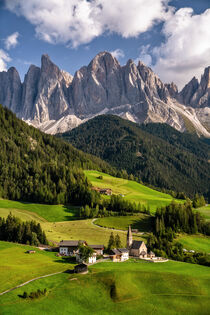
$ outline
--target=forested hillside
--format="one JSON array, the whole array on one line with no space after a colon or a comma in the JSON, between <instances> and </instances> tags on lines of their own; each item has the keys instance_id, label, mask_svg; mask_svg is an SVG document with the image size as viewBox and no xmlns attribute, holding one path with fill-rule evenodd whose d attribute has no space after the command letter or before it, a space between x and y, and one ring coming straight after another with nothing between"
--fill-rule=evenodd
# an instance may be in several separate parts
<instances>
[{"instance_id":1,"label":"forested hillside","mask_svg":"<svg viewBox=\"0 0 210 315\"><path fill-rule=\"evenodd\" d=\"M124 170L146 183L159 187L185 193L191 197L197 192L208 197L210 188L209 187L210 180L209 145L201 140L196 136L181 133L166 125L162 124L152 124L140 126L129 121L124 120L116 116L107 115L99 116L60 136L79 149L97 156L108 162L119 170Z\"/></svg>"},{"instance_id":2,"label":"forested hillside","mask_svg":"<svg viewBox=\"0 0 210 315\"><path fill-rule=\"evenodd\" d=\"M94 169L112 173L113 169L105 162L96 157L91 156L76 149L71 145L62 141L62 140L43 133L20 120L10 111L4 108L0 104L0 197L9 199L30 201L44 203L60 203L89 204L91 199L94 198L94 194L90 189L90 185L83 174L82 169Z\"/></svg>"}]
</instances>

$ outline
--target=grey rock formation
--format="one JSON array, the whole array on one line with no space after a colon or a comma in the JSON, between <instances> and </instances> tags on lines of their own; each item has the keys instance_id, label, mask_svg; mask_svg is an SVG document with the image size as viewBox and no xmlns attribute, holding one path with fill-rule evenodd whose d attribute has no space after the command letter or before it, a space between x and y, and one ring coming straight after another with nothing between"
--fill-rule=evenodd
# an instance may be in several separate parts
<instances>
[{"instance_id":1,"label":"grey rock formation","mask_svg":"<svg viewBox=\"0 0 210 315\"><path fill-rule=\"evenodd\" d=\"M136 65L132 60L128 60L127 64L123 66L108 52L101 52L88 65L83 67L75 73L74 77L60 69L53 63L47 55L42 55L41 68L31 65L22 85L16 69L12 68L5 72L0 73L0 102L9 108L24 120L46 132L53 133L60 131L66 131L95 116L104 113L115 114L138 123L147 122L160 122L167 123L179 130L185 131L185 122L190 120L198 134L210 135L202 124L208 115L209 111L203 112L202 108L209 106L210 68L206 69L200 83L194 78L179 94L175 83L164 84L155 73L141 62ZM199 111L194 108L198 107Z\"/></svg>"},{"instance_id":2,"label":"grey rock formation","mask_svg":"<svg viewBox=\"0 0 210 315\"><path fill-rule=\"evenodd\" d=\"M201 108L210 107L210 67L207 67L205 70L203 75L202 75L200 83L198 81L195 77L186 85L180 93L178 98L183 104L188 105L195 108Z\"/></svg>"},{"instance_id":3,"label":"grey rock formation","mask_svg":"<svg viewBox=\"0 0 210 315\"><path fill-rule=\"evenodd\" d=\"M22 86L21 81L19 75L17 71L14 67L12 67L6 72L7 71L0 72L0 103L7 107L14 112L18 114L20 112L22 96Z\"/></svg>"}]
</instances>

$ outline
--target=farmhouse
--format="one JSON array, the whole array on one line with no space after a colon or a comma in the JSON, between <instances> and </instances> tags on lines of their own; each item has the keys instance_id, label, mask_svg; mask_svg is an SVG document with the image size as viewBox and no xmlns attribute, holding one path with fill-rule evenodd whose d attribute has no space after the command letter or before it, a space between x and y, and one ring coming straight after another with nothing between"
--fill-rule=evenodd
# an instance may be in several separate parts
<instances>
[{"instance_id":1,"label":"farmhouse","mask_svg":"<svg viewBox=\"0 0 210 315\"><path fill-rule=\"evenodd\" d=\"M144 242L142 241L133 240L132 235L131 227L129 225L127 236L127 247L129 250L129 255L132 256L142 258L147 258L147 248ZM153 253L152 253L153 255L155 254Z\"/></svg>"},{"instance_id":2,"label":"farmhouse","mask_svg":"<svg viewBox=\"0 0 210 315\"><path fill-rule=\"evenodd\" d=\"M104 245L87 245L90 247L95 251L97 255L103 255Z\"/></svg>"},{"instance_id":3,"label":"farmhouse","mask_svg":"<svg viewBox=\"0 0 210 315\"><path fill-rule=\"evenodd\" d=\"M112 190L109 188L104 188L92 187L91 189L100 193L101 194L108 195L112 195Z\"/></svg>"},{"instance_id":4,"label":"farmhouse","mask_svg":"<svg viewBox=\"0 0 210 315\"><path fill-rule=\"evenodd\" d=\"M70 256L75 255L76 251L77 251L80 244L87 245L87 243L85 241L81 240L69 241L71 240L62 240L59 244L59 253L62 255L66 256Z\"/></svg>"},{"instance_id":5,"label":"farmhouse","mask_svg":"<svg viewBox=\"0 0 210 315\"><path fill-rule=\"evenodd\" d=\"M125 248L120 248L116 249L113 249L111 253L110 257L114 263L115 262L124 261L129 259L129 250Z\"/></svg>"},{"instance_id":6,"label":"farmhouse","mask_svg":"<svg viewBox=\"0 0 210 315\"><path fill-rule=\"evenodd\" d=\"M97 254L95 253L93 253L92 256L88 257L87 262L88 264L92 264L96 262L96 258ZM83 259L81 257L81 253L80 255L79 250L76 254L76 261L82 263L83 263Z\"/></svg>"}]
</instances>

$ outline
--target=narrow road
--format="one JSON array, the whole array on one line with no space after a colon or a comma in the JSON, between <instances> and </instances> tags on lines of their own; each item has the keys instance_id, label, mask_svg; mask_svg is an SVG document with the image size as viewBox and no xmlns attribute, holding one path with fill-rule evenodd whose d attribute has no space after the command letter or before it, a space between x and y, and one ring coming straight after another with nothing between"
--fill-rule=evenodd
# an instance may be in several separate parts
<instances>
[{"instance_id":1,"label":"narrow road","mask_svg":"<svg viewBox=\"0 0 210 315\"><path fill-rule=\"evenodd\" d=\"M54 273L50 274L49 274L34 278L17 286L7 290L1 293L0 292L0 296L10 292L16 289L26 285L27 284L34 281L39 279L48 277L59 274L63 273L65 271L61 271L59 272Z\"/></svg>"}]
</instances>

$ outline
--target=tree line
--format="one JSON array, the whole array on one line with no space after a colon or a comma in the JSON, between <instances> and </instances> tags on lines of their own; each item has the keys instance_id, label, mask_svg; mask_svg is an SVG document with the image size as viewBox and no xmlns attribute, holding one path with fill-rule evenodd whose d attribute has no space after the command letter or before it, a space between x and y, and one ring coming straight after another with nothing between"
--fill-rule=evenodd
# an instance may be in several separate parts
<instances>
[{"instance_id":1,"label":"tree line","mask_svg":"<svg viewBox=\"0 0 210 315\"><path fill-rule=\"evenodd\" d=\"M183 233L191 234L202 233L206 235L210 235L210 223L206 222L199 212L193 211L191 202L188 201L184 204L177 204L173 202L168 206L157 209L155 216L154 232L149 235L147 241L147 245L149 249L154 251L158 256L163 256L171 258L176 260L189 262L202 264L206 265L210 265L210 257L202 253L191 253L183 251L183 245L176 241L176 233L185 232Z\"/></svg>"},{"instance_id":2,"label":"tree line","mask_svg":"<svg viewBox=\"0 0 210 315\"><path fill-rule=\"evenodd\" d=\"M45 134L20 120L10 111L0 105L0 197L7 199L53 204L65 204L70 203L78 205L90 204L94 202L95 194L90 190L91 185L87 180L82 169L91 169L100 170L105 172L112 173L113 168L99 158L90 155L82 152L76 149L71 145L53 136Z\"/></svg>"},{"instance_id":3,"label":"tree line","mask_svg":"<svg viewBox=\"0 0 210 315\"><path fill-rule=\"evenodd\" d=\"M30 245L37 246L41 243L47 245L48 243L45 232L42 229L40 223L36 223L35 221L29 221L23 222L18 218L14 216L10 213L7 217L6 219L0 217L0 240L19 243L24 244Z\"/></svg>"},{"instance_id":4,"label":"tree line","mask_svg":"<svg viewBox=\"0 0 210 315\"><path fill-rule=\"evenodd\" d=\"M83 219L92 218L104 217L113 216L118 216L118 215L122 216L131 215L137 213L145 213L149 215L150 213L150 207L149 205L145 206L140 203L137 204L137 203L126 200L121 196L119 195L111 195L111 199L102 199L98 193L98 199L96 196L95 199L96 203L91 203L91 205L84 205L86 206L80 208L79 215L79 217Z\"/></svg>"}]
</instances>

